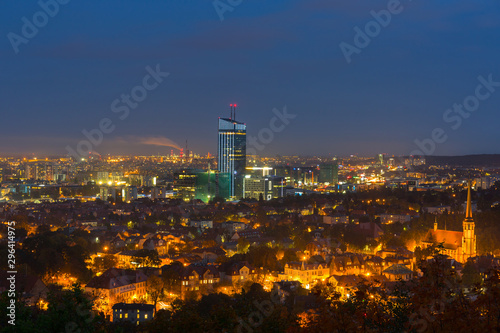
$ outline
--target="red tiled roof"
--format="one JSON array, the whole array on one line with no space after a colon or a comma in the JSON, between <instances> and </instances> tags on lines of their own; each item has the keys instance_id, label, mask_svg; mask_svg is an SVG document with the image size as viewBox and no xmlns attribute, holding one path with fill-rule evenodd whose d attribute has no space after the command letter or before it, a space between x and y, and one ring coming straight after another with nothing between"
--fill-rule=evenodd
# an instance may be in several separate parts
<instances>
[{"instance_id":1,"label":"red tiled roof","mask_svg":"<svg viewBox=\"0 0 500 333\"><path fill-rule=\"evenodd\" d=\"M424 242L431 243L435 241L437 244L442 243L445 248L450 248L455 249L461 246L462 242L463 232L457 231L440 230L440 229L436 230L430 229L427 234Z\"/></svg>"}]
</instances>

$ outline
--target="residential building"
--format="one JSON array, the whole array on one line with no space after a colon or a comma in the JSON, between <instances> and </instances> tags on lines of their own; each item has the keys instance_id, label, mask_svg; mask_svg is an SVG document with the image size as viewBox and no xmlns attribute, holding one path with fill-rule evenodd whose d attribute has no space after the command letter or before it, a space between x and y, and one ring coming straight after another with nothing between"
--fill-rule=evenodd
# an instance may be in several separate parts
<instances>
[{"instance_id":1,"label":"residential building","mask_svg":"<svg viewBox=\"0 0 500 333\"><path fill-rule=\"evenodd\" d=\"M146 282L148 277L142 272L139 270L135 270L114 268L110 268L103 273L102 275L93 277L85 287L85 291L90 293L106 301L110 305L119 302L142 297L146 295Z\"/></svg>"},{"instance_id":2,"label":"residential building","mask_svg":"<svg viewBox=\"0 0 500 333\"><path fill-rule=\"evenodd\" d=\"M310 264L303 262L291 262L286 264L284 269L284 273L281 278L287 281L298 281L307 286L311 283L317 280L322 280L328 278L330 275L330 270L327 264Z\"/></svg>"},{"instance_id":3,"label":"residential building","mask_svg":"<svg viewBox=\"0 0 500 333\"><path fill-rule=\"evenodd\" d=\"M154 311L154 305L149 304L131 303L116 303L112 308L113 317L112 322L125 321L129 321L138 325L143 322L153 319Z\"/></svg>"},{"instance_id":4,"label":"residential building","mask_svg":"<svg viewBox=\"0 0 500 333\"><path fill-rule=\"evenodd\" d=\"M388 269L383 270L383 275L390 281L398 281L400 280L407 281L411 279L413 275L413 272L404 265L398 264L394 264L387 268Z\"/></svg>"}]
</instances>

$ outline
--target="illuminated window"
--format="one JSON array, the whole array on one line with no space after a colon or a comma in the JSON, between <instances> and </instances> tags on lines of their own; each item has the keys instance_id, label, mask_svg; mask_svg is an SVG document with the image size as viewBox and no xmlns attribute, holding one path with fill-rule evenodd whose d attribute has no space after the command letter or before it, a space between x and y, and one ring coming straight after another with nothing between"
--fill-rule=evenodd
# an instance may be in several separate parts
<instances>
[{"instance_id":1,"label":"illuminated window","mask_svg":"<svg viewBox=\"0 0 500 333\"><path fill-rule=\"evenodd\" d=\"M120 314L120 318L122 318L122 314Z\"/></svg>"},{"instance_id":2,"label":"illuminated window","mask_svg":"<svg viewBox=\"0 0 500 333\"><path fill-rule=\"evenodd\" d=\"M128 318L128 313L125 313L125 318Z\"/></svg>"},{"instance_id":3,"label":"illuminated window","mask_svg":"<svg viewBox=\"0 0 500 333\"><path fill-rule=\"evenodd\" d=\"M144 317L146 320L148 318L148 314L145 314Z\"/></svg>"}]
</instances>

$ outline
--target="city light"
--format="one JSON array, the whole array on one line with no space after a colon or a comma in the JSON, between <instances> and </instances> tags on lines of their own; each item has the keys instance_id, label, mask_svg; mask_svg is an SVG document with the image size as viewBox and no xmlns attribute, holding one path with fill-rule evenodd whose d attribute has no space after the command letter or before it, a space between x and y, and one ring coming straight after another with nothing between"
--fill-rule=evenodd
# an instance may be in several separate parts
<instances>
[{"instance_id":1,"label":"city light","mask_svg":"<svg viewBox=\"0 0 500 333\"><path fill-rule=\"evenodd\" d=\"M418 4L326 1L281 3L225 0L208 1L202 8L192 1L100 1L98 7L83 1L44 0L30 6L21 1L4 2L6 47L2 48L2 129L0 143L0 251L3 255L2 303L7 318L4 331L18 331L146 332L150 331L221 332L455 332L466 331L491 332L499 330L500 260L500 134L498 48L500 5L492 0L467 4L448 1L427 1Z\"/></svg>"}]
</instances>

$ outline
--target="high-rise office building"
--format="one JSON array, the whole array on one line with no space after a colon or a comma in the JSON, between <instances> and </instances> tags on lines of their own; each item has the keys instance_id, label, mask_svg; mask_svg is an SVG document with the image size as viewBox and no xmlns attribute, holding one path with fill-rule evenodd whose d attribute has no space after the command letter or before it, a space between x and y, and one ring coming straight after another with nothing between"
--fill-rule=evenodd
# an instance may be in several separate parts
<instances>
[{"instance_id":1,"label":"high-rise office building","mask_svg":"<svg viewBox=\"0 0 500 333\"><path fill-rule=\"evenodd\" d=\"M230 198L229 189L229 173L223 173L213 170L184 169L174 173L174 183L173 190L176 197L188 201L195 199L199 199L205 202L209 202L212 199L219 197L226 199Z\"/></svg>"},{"instance_id":2,"label":"high-rise office building","mask_svg":"<svg viewBox=\"0 0 500 333\"><path fill-rule=\"evenodd\" d=\"M479 178L476 178L475 181L475 188L476 190L480 189L485 190L490 188L493 184L490 177L483 177Z\"/></svg>"},{"instance_id":3,"label":"high-rise office building","mask_svg":"<svg viewBox=\"0 0 500 333\"><path fill-rule=\"evenodd\" d=\"M197 173L196 185L195 194L195 199L199 199L205 202L208 202L212 199L216 197L229 198L228 187L229 189L228 183L229 177L229 173L220 173L217 171L208 169L210 170L205 171L201 171Z\"/></svg>"},{"instance_id":4,"label":"high-rise office building","mask_svg":"<svg viewBox=\"0 0 500 333\"><path fill-rule=\"evenodd\" d=\"M25 168L25 178L29 180L38 180L38 163L29 161L31 162L26 163Z\"/></svg>"},{"instance_id":5,"label":"high-rise office building","mask_svg":"<svg viewBox=\"0 0 500 333\"><path fill-rule=\"evenodd\" d=\"M54 181L54 174L57 173L56 166L52 163L46 163L45 166L45 180L50 182Z\"/></svg>"},{"instance_id":6,"label":"high-rise office building","mask_svg":"<svg viewBox=\"0 0 500 333\"><path fill-rule=\"evenodd\" d=\"M378 159L378 164L383 165L384 163L384 155L382 154L378 154L376 157L377 161Z\"/></svg>"},{"instance_id":7,"label":"high-rise office building","mask_svg":"<svg viewBox=\"0 0 500 333\"><path fill-rule=\"evenodd\" d=\"M196 185L197 175L198 172L201 172L201 170L193 170L185 169L174 173L174 179L173 190L177 197L182 199L186 201L189 201L195 198Z\"/></svg>"},{"instance_id":8,"label":"high-rise office building","mask_svg":"<svg viewBox=\"0 0 500 333\"><path fill-rule=\"evenodd\" d=\"M285 181L283 177L275 176L268 175L268 176L253 175L247 174L244 178L244 197L249 198L260 199L261 194L264 200L270 200L274 198L279 198L284 196L285 188Z\"/></svg>"},{"instance_id":9,"label":"high-rise office building","mask_svg":"<svg viewBox=\"0 0 500 333\"><path fill-rule=\"evenodd\" d=\"M267 176L271 174L273 169L272 167L265 167L267 166L257 167L248 166L247 165L245 174L247 175L258 176Z\"/></svg>"},{"instance_id":10,"label":"high-rise office building","mask_svg":"<svg viewBox=\"0 0 500 333\"><path fill-rule=\"evenodd\" d=\"M279 176L284 178L286 182L286 184L294 184L295 180L293 179L291 169L293 169L289 166L276 166L278 167L274 167L274 173L272 173L276 176Z\"/></svg>"},{"instance_id":11,"label":"high-rise office building","mask_svg":"<svg viewBox=\"0 0 500 333\"><path fill-rule=\"evenodd\" d=\"M151 188L151 199L153 200L158 199L162 199L169 198L173 197L173 190L168 190L168 187L166 186L156 186Z\"/></svg>"},{"instance_id":12,"label":"high-rise office building","mask_svg":"<svg viewBox=\"0 0 500 333\"><path fill-rule=\"evenodd\" d=\"M328 183L331 185L337 184L338 182L338 166L335 162L335 164L331 163L332 164L321 164L319 167L320 171L319 172L319 182L322 183Z\"/></svg>"},{"instance_id":13,"label":"high-rise office building","mask_svg":"<svg viewBox=\"0 0 500 333\"><path fill-rule=\"evenodd\" d=\"M122 200L125 202L130 202L134 200L137 200L138 192L138 190L136 186L128 186L122 188Z\"/></svg>"},{"instance_id":14,"label":"high-rise office building","mask_svg":"<svg viewBox=\"0 0 500 333\"><path fill-rule=\"evenodd\" d=\"M227 184L229 197L238 199L243 197L243 178L245 173L246 161L246 125L231 118L219 118L218 127L218 154L217 158L218 162L218 171L223 174L225 173L229 174L229 181Z\"/></svg>"}]
</instances>

